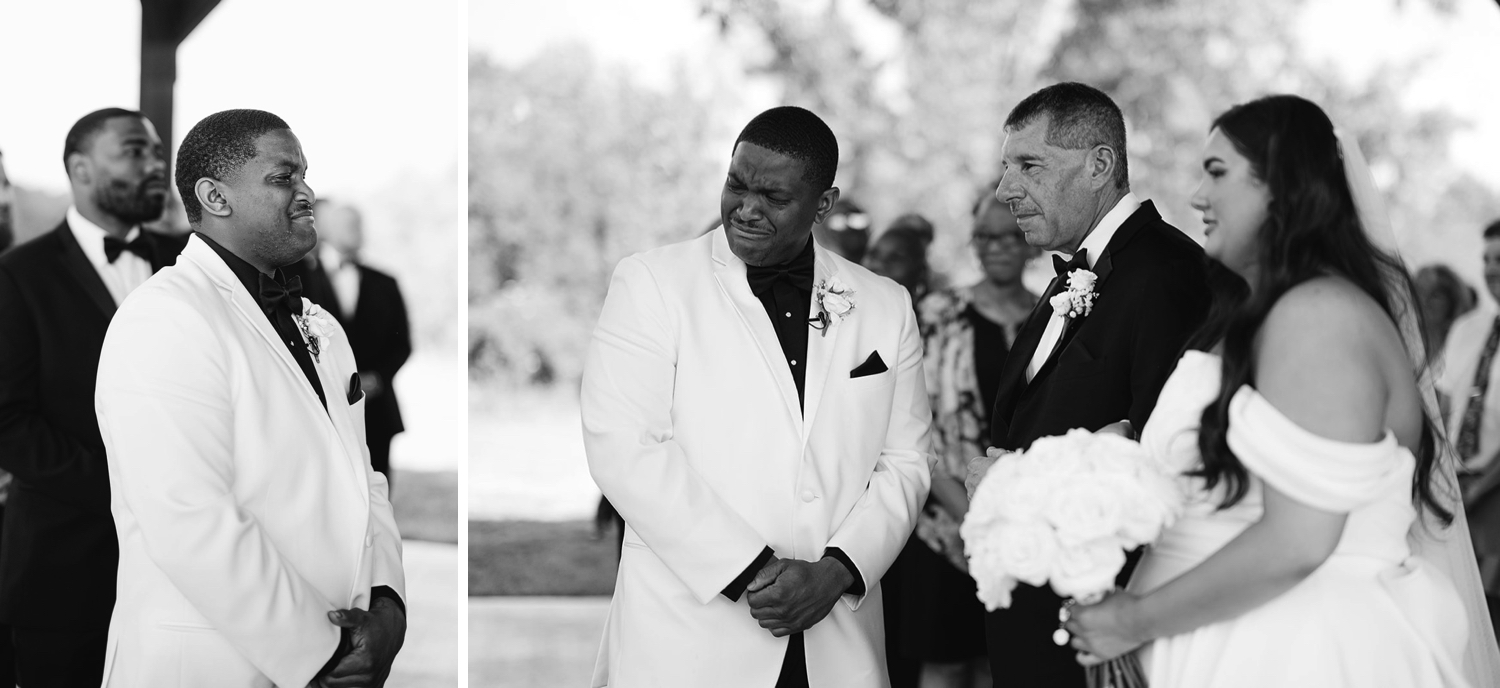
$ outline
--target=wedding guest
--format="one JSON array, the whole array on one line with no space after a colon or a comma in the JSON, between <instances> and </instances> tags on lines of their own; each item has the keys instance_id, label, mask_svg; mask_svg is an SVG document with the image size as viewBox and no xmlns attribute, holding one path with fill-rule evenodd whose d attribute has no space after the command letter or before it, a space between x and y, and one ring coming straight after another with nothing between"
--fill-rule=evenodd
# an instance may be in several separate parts
<instances>
[{"instance_id":1,"label":"wedding guest","mask_svg":"<svg viewBox=\"0 0 1500 688\"><path fill-rule=\"evenodd\" d=\"M883 232L866 253L863 264L875 274L889 278L906 289L914 304L919 302L928 292L932 272L928 261L927 250L929 244L918 231L908 227L892 227Z\"/></svg>"},{"instance_id":2,"label":"wedding guest","mask_svg":"<svg viewBox=\"0 0 1500 688\"><path fill-rule=\"evenodd\" d=\"M584 441L591 475L625 519L625 548L592 685L682 687L858 687L882 685L885 673L880 580L908 537L929 485L928 408L921 378L921 343L907 292L812 241L812 224L830 214L840 192L833 184L839 152L833 133L815 114L797 107L777 107L752 118L734 143L720 200L723 228L701 237L626 257L617 266L586 359L580 396Z\"/></svg>"},{"instance_id":3,"label":"wedding guest","mask_svg":"<svg viewBox=\"0 0 1500 688\"><path fill-rule=\"evenodd\" d=\"M1421 268L1415 275L1414 284L1417 291L1429 362L1441 369L1441 355L1453 323L1460 317L1474 308L1477 300L1474 290L1447 265L1435 264Z\"/></svg>"},{"instance_id":4,"label":"wedding guest","mask_svg":"<svg viewBox=\"0 0 1500 688\"><path fill-rule=\"evenodd\" d=\"M317 213L320 240L315 262L331 295L322 305L330 311L345 329L358 366L362 389L367 396L365 411L366 440L374 469L392 480L389 458L392 439L405 430L392 380L411 355L411 342L407 312L399 287L394 277L365 263L361 256L364 240L362 216L356 208L346 205L328 205L319 203Z\"/></svg>"},{"instance_id":5,"label":"wedding guest","mask_svg":"<svg viewBox=\"0 0 1500 688\"><path fill-rule=\"evenodd\" d=\"M813 235L819 245L852 262L858 264L862 262L870 241L871 218L853 201L846 199L839 199L828 216L813 226Z\"/></svg>"},{"instance_id":6,"label":"wedding guest","mask_svg":"<svg viewBox=\"0 0 1500 688\"><path fill-rule=\"evenodd\" d=\"M0 255L0 467L14 475L6 511L0 565L0 621L13 627L17 680L24 686L100 686L105 661L106 635L116 597L117 539L111 515L105 452L93 405L96 372L106 329L120 304L155 272L174 262L183 245L179 239L140 229L140 225L160 216L167 196L167 159L153 124L140 112L113 108L87 113L68 131L62 152L74 202L57 228Z\"/></svg>"},{"instance_id":7,"label":"wedding guest","mask_svg":"<svg viewBox=\"0 0 1500 688\"><path fill-rule=\"evenodd\" d=\"M108 458L110 505L120 546L119 600L109 626L111 658L104 686L221 686L225 688L382 685L405 639L406 621L401 545L383 476L370 468L361 419L366 398L348 337L326 310L312 310L300 295L300 282L277 269L297 261L316 245L313 199L300 143L283 119L259 110L231 110L208 115L188 132L179 149L175 180L194 231L176 266L156 276L124 305L110 326L99 362L96 407Z\"/></svg>"},{"instance_id":8,"label":"wedding guest","mask_svg":"<svg viewBox=\"0 0 1500 688\"><path fill-rule=\"evenodd\" d=\"M1500 617L1500 546L1500 463L1496 459L1500 452L1500 365L1496 365L1496 354L1500 347L1500 313L1492 301L1484 301L1472 311L1455 321L1449 333L1443 355L1445 366L1438 383L1439 390L1451 400L1445 422L1448 438L1462 464L1461 477L1465 485L1465 504L1472 538L1493 620ZM1500 219L1483 229L1483 271L1486 287L1492 298L1500 300Z\"/></svg>"},{"instance_id":9,"label":"wedding guest","mask_svg":"<svg viewBox=\"0 0 1500 688\"><path fill-rule=\"evenodd\" d=\"M982 279L974 285L934 292L919 303L918 312L924 343L924 367L933 415L933 450L937 457L929 501L918 519L916 530L893 569L900 575L900 605L894 650L900 658L921 664L921 688L987 687L992 679L986 657L983 605L977 600L974 580L969 577L958 528L969 508L963 483L969 459L984 454L990 435L989 421L1006 356L1038 298L1021 283L1025 266L1041 252L1029 245L1007 206L994 198L995 183L987 186L972 209L973 225L970 243L983 269Z\"/></svg>"},{"instance_id":10,"label":"wedding guest","mask_svg":"<svg viewBox=\"0 0 1500 688\"><path fill-rule=\"evenodd\" d=\"M935 238L935 228L931 221L919 213L909 212L897 217L887 228L887 232L898 229L910 230L916 233L921 239L925 246L930 247Z\"/></svg>"}]
</instances>

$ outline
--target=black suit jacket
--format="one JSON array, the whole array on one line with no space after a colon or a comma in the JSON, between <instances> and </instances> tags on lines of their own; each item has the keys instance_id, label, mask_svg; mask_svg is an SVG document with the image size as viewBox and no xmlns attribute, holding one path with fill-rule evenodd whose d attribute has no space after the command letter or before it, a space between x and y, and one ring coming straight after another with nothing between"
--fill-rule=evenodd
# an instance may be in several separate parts
<instances>
[{"instance_id":1,"label":"black suit jacket","mask_svg":"<svg viewBox=\"0 0 1500 688\"><path fill-rule=\"evenodd\" d=\"M107 628L114 602L118 547L111 511L106 457L95 414L94 391L98 361L107 328L117 306L65 221L58 228L0 255L0 467L14 475L0 547L0 623L50 629ZM153 272L174 262L186 241L165 235L146 232L154 249Z\"/></svg>"},{"instance_id":2,"label":"black suit jacket","mask_svg":"<svg viewBox=\"0 0 1500 688\"><path fill-rule=\"evenodd\" d=\"M1091 431L1126 418L1138 432L1152 411L1159 393L1188 340L1204 322L1211 300L1207 257L1197 244L1163 220L1148 200L1124 222L1096 262L1096 297L1091 314L1072 320L1062 335L1059 349L1028 384L1024 374L1053 311L1046 298L1040 301L1019 333L1004 366L991 421L991 444L1007 450L1023 450L1040 437L1059 435L1079 426Z\"/></svg>"},{"instance_id":3,"label":"black suit jacket","mask_svg":"<svg viewBox=\"0 0 1500 688\"><path fill-rule=\"evenodd\" d=\"M991 420L991 445L1009 450L1025 450L1038 438L1062 434L1079 427L1092 431L1126 418L1138 432L1150 414L1187 341L1205 321L1211 301L1208 258L1197 244L1163 220L1148 200L1122 224L1095 263L1096 297L1091 314L1069 321L1056 352L1028 384L1024 374L1053 311L1046 298L1040 301L1019 333L1006 360ZM1084 686L1084 677L1071 648L1055 646L1051 641L1061 600L1048 589L1021 585L1014 591L1012 608L986 614L987 641L992 668L1014 673L1019 685Z\"/></svg>"},{"instance_id":4,"label":"black suit jacket","mask_svg":"<svg viewBox=\"0 0 1500 688\"><path fill-rule=\"evenodd\" d=\"M371 445L390 441L393 436L403 431L404 427L392 381L412 352L407 312L396 280L390 275L362 264L357 264L360 275L359 293L352 318L343 313L331 280L314 253L309 257L283 269L302 278L304 296L323 307L338 320L348 336L360 372L377 372L385 388L378 394L370 394L365 409L367 443Z\"/></svg>"}]
</instances>

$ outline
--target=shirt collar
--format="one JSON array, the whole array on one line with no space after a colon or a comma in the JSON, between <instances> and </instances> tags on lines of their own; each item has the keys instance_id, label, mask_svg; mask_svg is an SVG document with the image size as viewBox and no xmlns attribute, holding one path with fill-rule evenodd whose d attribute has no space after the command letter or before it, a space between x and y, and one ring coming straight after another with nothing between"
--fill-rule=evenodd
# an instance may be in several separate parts
<instances>
[{"instance_id":1,"label":"shirt collar","mask_svg":"<svg viewBox=\"0 0 1500 688\"><path fill-rule=\"evenodd\" d=\"M74 205L70 205L66 213L66 221L78 244L92 264L100 266L111 264L104 251L104 239L109 236L108 232L82 215ZM124 239L127 243L134 240L141 234L140 226L131 228Z\"/></svg>"},{"instance_id":2,"label":"shirt collar","mask_svg":"<svg viewBox=\"0 0 1500 688\"><path fill-rule=\"evenodd\" d=\"M260 305L259 290L259 281L261 273L257 268L233 253L202 232L193 232L220 256L256 302ZM279 282L284 282L280 268L272 276Z\"/></svg>"},{"instance_id":3,"label":"shirt collar","mask_svg":"<svg viewBox=\"0 0 1500 688\"><path fill-rule=\"evenodd\" d=\"M1127 192L1101 220L1097 226L1086 236L1079 249L1087 250L1087 258L1090 268L1093 268L1116 233L1126 220L1140 208L1141 203L1132 192Z\"/></svg>"}]
</instances>

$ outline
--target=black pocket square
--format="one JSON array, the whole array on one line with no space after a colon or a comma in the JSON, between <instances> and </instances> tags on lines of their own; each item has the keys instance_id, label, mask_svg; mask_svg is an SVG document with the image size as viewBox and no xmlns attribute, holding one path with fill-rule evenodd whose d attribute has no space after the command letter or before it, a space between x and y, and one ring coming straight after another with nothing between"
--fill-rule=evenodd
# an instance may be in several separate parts
<instances>
[{"instance_id":1,"label":"black pocket square","mask_svg":"<svg viewBox=\"0 0 1500 688\"><path fill-rule=\"evenodd\" d=\"M360 376L356 373L351 375L347 400L348 404L352 405L361 399L364 395L361 386Z\"/></svg>"},{"instance_id":2,"label":"black pocket square","mask_svg":"<svg viewBox=\"0 0 1500 688\"><path fill-rule=\"evenodd\" d=\"M850 372L850 378L858 378L873 375L887 371L887 367L879 355L878 351L874 351L870 355L864 362Z\"/></svg>"}]
</instances>

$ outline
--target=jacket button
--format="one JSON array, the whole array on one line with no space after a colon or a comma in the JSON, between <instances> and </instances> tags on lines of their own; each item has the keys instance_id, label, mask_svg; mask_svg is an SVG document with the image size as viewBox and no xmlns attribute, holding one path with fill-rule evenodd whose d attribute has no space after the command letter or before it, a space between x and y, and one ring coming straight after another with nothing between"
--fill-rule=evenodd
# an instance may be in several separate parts
<instances>
[{"instance_id":1,"label":"jacket button","mask_svg":"<svg viewBox=\"0 0 1500 688\"><path fill-rule=\"evenodd\" d=\"M365 547L368 548L373 546L373 534L367 534L365 541Z\"/></svg>"},{"instance_id":2,"label":"jacket button","mask_svg":"<svg viewBox=\"0 0 1500 688\"><path fill-rule=\"evenodd\" d=\"M806 490L802 492L801 497L804 502L810 502L814 500L816 496L811 490Z\"/></svg>"}]
</instances>

